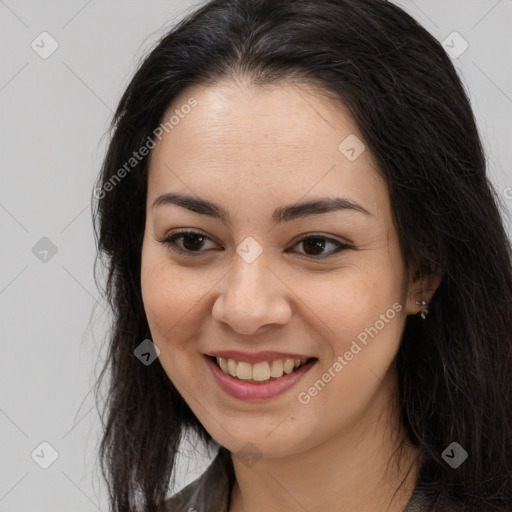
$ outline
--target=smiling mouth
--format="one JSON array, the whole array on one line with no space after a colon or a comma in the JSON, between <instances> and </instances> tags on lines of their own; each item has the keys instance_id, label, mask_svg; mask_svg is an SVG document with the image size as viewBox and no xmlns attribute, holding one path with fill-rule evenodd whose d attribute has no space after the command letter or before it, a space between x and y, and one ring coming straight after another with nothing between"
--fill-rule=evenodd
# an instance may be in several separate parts
<instances>
[{"instance_id":1,"label":"smiling mouth","mask_svg":"<svg viewBox=\"0 0 512 512\"><path fill-rule=\"evenodd\" d=\"M277 359L270 361L265 361L254 364L221 357L208 356L223 373L235 379L245 382L255 384L266 384L298 370L303 366L311 362L316 360L316 358L295 359Z\"/></svg>"}]
</instances>

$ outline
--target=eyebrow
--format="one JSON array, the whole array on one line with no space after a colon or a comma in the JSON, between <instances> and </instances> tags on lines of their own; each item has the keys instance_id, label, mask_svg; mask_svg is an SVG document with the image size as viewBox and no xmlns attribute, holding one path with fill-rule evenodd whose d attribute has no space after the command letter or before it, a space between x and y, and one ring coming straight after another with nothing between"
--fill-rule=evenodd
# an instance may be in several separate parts
<instances>
[{"instance_id":1,"label":"eyebrow","mask_svg":"<svg viewBox=\"0 0 512 512\"><path fill-rule=\"evenodd\" d=\"M363 206L349 199L335 197L337 198L321 198L276 208L272 216L272 220L276 223L288 222L300 218L312 215L323 214L336 211L355 211L370 216L371 215ZM166 193L156 198L152 206L153 209L163 205L176 205L196 213L209 216L218 219L225 224L230 223L230 216L228 211L210 201L203 199L176 193Z\"/></svg>"}]
</instances>

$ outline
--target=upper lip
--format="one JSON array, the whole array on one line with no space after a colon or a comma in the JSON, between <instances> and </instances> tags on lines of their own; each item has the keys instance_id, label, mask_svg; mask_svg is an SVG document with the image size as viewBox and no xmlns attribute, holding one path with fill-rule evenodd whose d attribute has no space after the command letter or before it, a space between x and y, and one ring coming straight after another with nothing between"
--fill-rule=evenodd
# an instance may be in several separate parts
<instances>
[{"instance_id":1,"label":"upper lip","mask_svg":"<svg viewBox=\"0 0 512 512\"><path fill-rule=\"evenodd\" d=\"M251 353L233 350L222 350L220 351L216 351L206 354L206 355L214 357L222 357L228 359L232 359L241 362L245 362L253 364L266 361L271 361L279 359L283 360L292 359L294 360L299 359L309 359L312 357L307 355L270 351L251 352Z\"/></svg>"}]
</instances>

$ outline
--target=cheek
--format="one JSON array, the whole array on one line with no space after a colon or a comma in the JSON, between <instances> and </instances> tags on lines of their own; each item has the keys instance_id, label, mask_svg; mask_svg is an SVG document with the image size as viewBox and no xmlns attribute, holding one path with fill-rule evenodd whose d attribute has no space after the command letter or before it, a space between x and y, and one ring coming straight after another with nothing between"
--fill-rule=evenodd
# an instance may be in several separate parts
<instances>
[{"instance_id":1,"label":"cheek","mask_svg":"<svg viewBox=\"0 0 512 512\"><path fill-rule=\"evenodd\" d=\"M368 265L349 268L345 268L338 273L331 273L315 277L297 284L296 290L302 289L302 301L306 304L313 314L311 318L326 338L337 340L335 344L337 349L343 349L348 339L352 339L367 328L373 326L383 314L388 318L394 318L400 308L392 305L402 303L402 282L392 268L384 268L379 264L372 267L368 261Z\"/></svg>"},{"instance_id":2,"label":"cheek","mask_svg":"<svg viewBox=\"0 0 512 512\"><path fill-rule=\"evenodd\" d=\"M186 300L178 300L176 293L176 289L178 285L175 278L171 280L165 264L153 261L148 257L142 262L141 279L141 287L144 306L148 322L153 335L167 332L175 321L175 317L183 316L186 306Z\"/></svg>"},{"instance_id":3,"label":"cheek","mask_svg":"<svg viewBox=\"0 0 512 512\"><path fill-rule=\"evenodd\" d=\"M186 267L173 263L170 249L166 249L153 241L148 233L151 227L146 227L146 233L142 248L141 261L141 287L144 306L149 324L161 333L165 333L186 316L187 312L191 310L193 305L199 302L207 290L207 283L197 278L197 272L191 267Z\"/></svg>"},{"instance_id":4,"label":"cheek","mask_svg":"<svg viewBox=\"0 0 512 512\"><path fill-rule=\"evenodd\" d=\"M331 295L331 300L313 301L315 310L319 312L314 331L322 331L324 351L320 354L320 364L318 370L302 382L295 397L303 409L299 408L301 420L315 423L317 417L323 420L313 428L318 435L327 435L357 420L366 410L380 389L386 389L384 382L399 347L404 321L404 308L401 302L400 288L391 281L380 280L378 285L374 286L367 282L346 282L347 286L340 289L335 295Z\"/></svg>"},{"instance_id":5,"label":"cheek","mask_svg":"<svg viewBox=\"0 0 512 512\"><path fill-rule=\"evenodd\" d=\"M197 362L197 357L192 357L193 353L197 356L197 336L199 324L197 318L202 298L205 294L205 290L197 279L189 279L178 269L167 262L147 257L143 259L141 274L141 284L144 307L152 339L160 351L159 361L167 375L182 396L187 397L187 390L200 388L201 382L190 383L198 378L194 369Z\"/></svg>"},{"instance_id":6,"label":"cheek","mask_svg":"<svg viewBox=\"0 0 512 512\"><path fill-rule=\"evenodd\" d=\"M319 411L331 411L333 402L342 404L345 412L344 421L349 417L355 417L362 412L378 389L392 362L399 347L405 318L404 314L405 308L399 271L390 266L383 267L381 261L372 266L369 261L363 273L360 267L344 274L339 280L327 279L325 283L316 282L314 291L309 300L318 317L315 330L321 330L329 348L319 370L321 383L316 375L304 383L302 399L307 401L311 397L311 404ZM339 421L333 418L334 424Z\"/></svg>"},{"instance_id":7,"label":"cheek","mask_svg":"<svg viewBox=\"0 0 512 512\"><path fill-rule=\"evenodd\" d=\"M198 370L198 365L202 364L200 356L201 349L200 342L207 338L212 305L209 299L209 291L222 276L214 272L198 272L197 267L174 264L165 252L151 246L143 249L141 267L141 285L144 307L153 342L160 351L159 360L164 370L182 396L193 401L206 392L201 374ZM194 389L194 396L190 398L188 393Z\"/></svg>"},{"instance_id":8,"label":"cheek","mask_svg":"<svg viewBox=\"0 0 512 512\"><path fill-rule=\"evenodd\" d=\"M174 265L159 251L152 248L144 248L142 253L141 272L141 285L144 308L148 322L155 343L162 350L166 350L171 340L180 340L186 337L187 328L208 288L201 280L190 278L187 274L187 270Z\"/></svg>"}]
</instances>

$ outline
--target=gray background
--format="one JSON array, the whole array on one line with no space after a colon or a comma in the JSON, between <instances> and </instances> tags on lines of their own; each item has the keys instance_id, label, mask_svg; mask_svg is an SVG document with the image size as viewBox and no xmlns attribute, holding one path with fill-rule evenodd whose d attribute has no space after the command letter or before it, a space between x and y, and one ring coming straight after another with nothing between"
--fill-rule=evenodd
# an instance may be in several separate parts
<instances>
[{"instance_id":1,"label":"gray background","mask_svg":"<svg viewBox=\"0 0 512 512\"><path fill-rule=\"evenodd\" d=\"M89 199L107 141L105 134L111 115L140 58L168 28L199 3L180 1L57 1L49 2L0 0L0 47L2 52L0 72L1 179L0 198L1 253L0 280L1 350L0 371L0 512L37 511L108 511L105 489L95 461L100 425L91 390L100 367L97 360L103 356L102 341L109 317L93 281L93 262L95 254ZM470 46L454 61L471 98L488 157L490 175L510 213L512 209L511 137L512 99L512 0L402 0L398 2L436 37L461 51L463 41L450 35L456 30ZM198 462L183 456L175 490L198 476L208 464L210 458L205 454ZM31 47L32 41L40 53L51 49L51 41L38 36L45 30L58 44L57 50L45 60ZM52 451L41 442L48 442L59 455L46 470L39 466L52 462ZM190 444L183 450L193 456Z\"/></svg>"}]
</instances>

